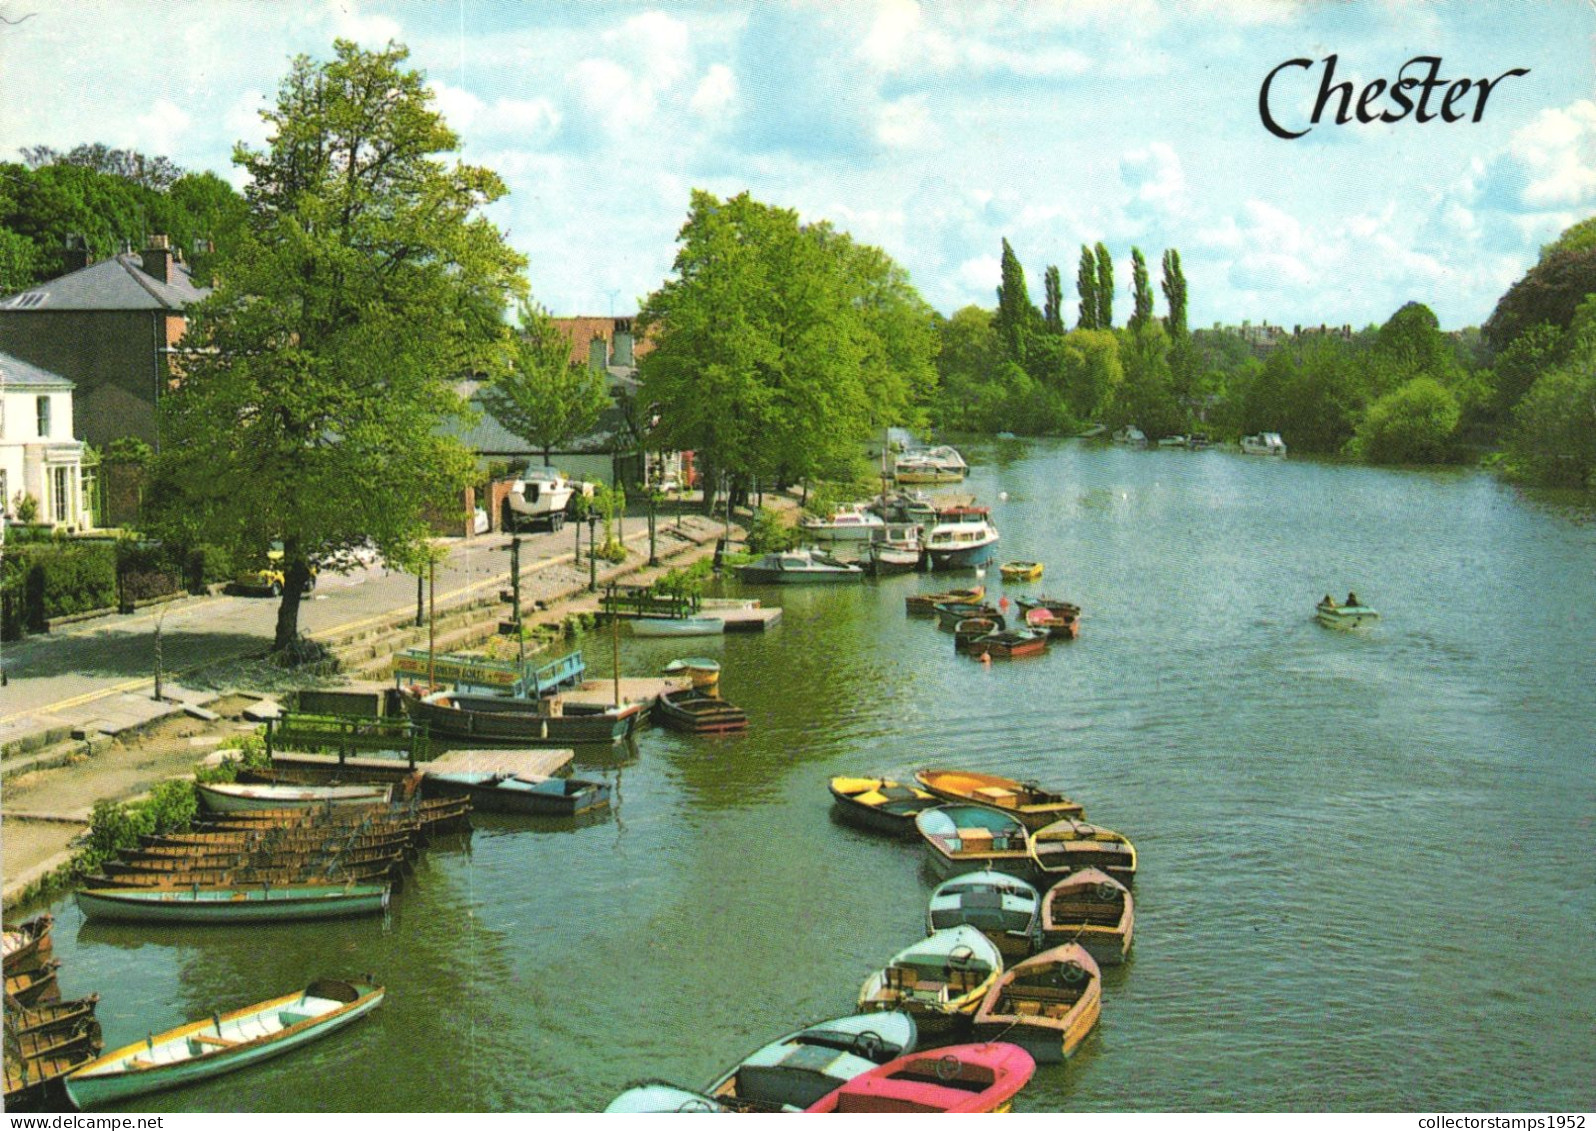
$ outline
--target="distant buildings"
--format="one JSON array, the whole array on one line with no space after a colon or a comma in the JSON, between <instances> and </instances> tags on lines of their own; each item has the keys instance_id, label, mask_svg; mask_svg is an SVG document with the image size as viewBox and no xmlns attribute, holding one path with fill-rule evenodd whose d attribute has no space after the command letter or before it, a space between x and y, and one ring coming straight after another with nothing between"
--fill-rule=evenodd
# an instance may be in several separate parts
<instances>
[{"instance_id":1,"label":"distant buildings","mask_svg":"<svg viewBox=\"0 0 1596 1131\"><path fill-rule=\"evenodd\" d=\"M155 235L141 254L126 253L91 264L81 246L75 252L80 265L66 274L0 300L0 351L69 380L75 386L80 437L101 450L114 439L132 436L158 447L156 405L171 376L170 356L187 327L186 308L210 292L196 283L164 235Z\"/></svg>"},{"instance_id":2,"label":"distant buildings","mask_svg":"<svg viewBox=\"0 0 1596 1131\"><path fill-rule=\"evenodd\" d=\"M0 353L0 501L9 519L18 520L23 509L34 510L33 521L61 528L81 528L92 524L84 502L83 443L73 437L73 382L5 353ZM24 503L31 498L32 508Z\"/></svg>"},{"instance_id":3,"label":"distant buildings","mask_svg":"<svg viewBox=\"0 0 1596 1131\"><path fill-rule=\"evenodd\" d=\"M1334 337L1349 341L1355 336L1352 325L1331 326L1323 324L1316 327L1297 325L1288 333L1284 327L1264 322L1255 324L1245 319L1239 326L1214 323L1211 329L1198 329L1193 331L1194 337L1200 338L1206 335L1229 335L1239 338L1250 347L1256 357L1265 357L1275 349L1294 340L1318 336Z\"/></svg>"}]
</instances>

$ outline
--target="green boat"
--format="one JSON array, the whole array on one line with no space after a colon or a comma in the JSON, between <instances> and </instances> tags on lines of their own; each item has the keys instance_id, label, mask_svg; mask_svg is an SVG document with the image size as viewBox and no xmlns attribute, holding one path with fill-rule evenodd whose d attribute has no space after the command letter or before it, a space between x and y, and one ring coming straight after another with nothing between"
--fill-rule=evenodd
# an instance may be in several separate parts
<instances>
[{"instance_id":1,"label":"green boat","mask_svg":"<svg viewBox=\"0 0 1596 1131\"><path fill-rule=\"evenodd\" d=\"M251 888L221 887L86 889L76 892L76 901L84 917L135 922L174 923L242 923L304 920L379 913L387 907L392 886L385 884L333 884Z\"/></svg>"},{"instance_id":2,"label":"green boat","mask_svg":"<svg viewBox=\"0 0 1596 1131\"><path fill-rule=\"evenodd\" d=\"M76 1069L63 1081L69 1097L80 1110L185 1085L245 1067L321 1038L374 1010L384 1001L385 989L368 980L358 981L323 979L311 983L305 990L178 1027L122 1047Z\"/></svg>"}]
</instances>

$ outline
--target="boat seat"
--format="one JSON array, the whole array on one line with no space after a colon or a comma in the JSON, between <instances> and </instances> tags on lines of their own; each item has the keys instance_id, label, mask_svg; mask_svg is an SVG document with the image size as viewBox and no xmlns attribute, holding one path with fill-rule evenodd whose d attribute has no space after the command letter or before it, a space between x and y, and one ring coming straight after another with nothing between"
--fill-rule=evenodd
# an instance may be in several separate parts
<instances>
[{"instance_id":1,"label":"boat seat","mask_svg":"<svg viewBox=\"0 0 1596 1131\"><path fill-rule=\"evenodd\" d=\"M278 1018L283 1027L287 1028L299 1023L314 1019L318 1015L307 1013L287 1010L283 1010L278 1013Z\"/></svg>"},{"instance_id":2,"label":"boat seat","mask_svg":"<svg viewBox=\"0 0 1596 1131\"><path fill-rule=\"evenodd\" d=\"M225 1048L232 1047L240 1043L239 1041L210 1034L197 1034L189 1039L194 1043L201 1046L211 1046L219 1048Z\"/></svg>"}]
</instances>

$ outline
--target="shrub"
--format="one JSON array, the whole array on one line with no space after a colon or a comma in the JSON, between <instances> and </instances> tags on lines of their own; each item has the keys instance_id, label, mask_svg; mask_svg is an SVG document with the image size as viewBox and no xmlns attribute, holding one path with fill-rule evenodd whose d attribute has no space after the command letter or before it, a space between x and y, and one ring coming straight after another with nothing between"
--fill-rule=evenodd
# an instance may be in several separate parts
<instances>
[{"instance_id":1,"label":"shrub","mask_svg":"<svg viewBox=\"0 0 1596 1131\"><path fill-rule=\"evenodd\" d=\"M756 555L790 549L797 545L800 538L800 532L795 528L787 525L779 513L769 508L760 508L753 517L749 525L746 542L749 551Z\"/></svg>"}]
</instances>

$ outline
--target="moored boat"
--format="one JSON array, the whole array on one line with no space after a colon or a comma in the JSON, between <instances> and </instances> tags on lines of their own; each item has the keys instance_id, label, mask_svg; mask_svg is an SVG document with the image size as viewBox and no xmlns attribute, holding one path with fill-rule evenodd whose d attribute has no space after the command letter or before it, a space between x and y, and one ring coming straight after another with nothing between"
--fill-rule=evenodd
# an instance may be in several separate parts
<instances>
[{"instance_id":1,"label":"moored boat","mask_svg":"<svg viewBox=\"0 0 1596 1131\"><path fill-rule=\"evenodd\" d=\"M925 844L932 869L943 877L974 871L996 869L1024 876L1032 867L1025 826L1017 816L984 806L968 804L953 804L923 811L916 818L916 827Z\"/></svg>"},{"instance_id":2,"label":"moored boat","mask_svg":"<svg viewBox=\"0 0 1596 1131\"><path fill-rule=\"evenodd\" d=\"M368 1014L382 1003L386 991L368 979L357 982L323 978L310 984L304 991L281 996L246 1008L192 1022L120 1048L76 1069L64 1080L68 1096L81 1109L127 1099L221 1075L273 1057L327 1035Z\"/></svg>"},{"instance_id":3,"label":"moored boat","mask_svg":"<svg viewBox=\"0 0 1596 1131\"><path fill-rule=\"evenodd\" d=\"M1246 454L1282 457L1287 456L1287 448L1280 434L1276 432L1263 432L1244 436L1240 443L1241 451Z\"/></svg>"},{"instance_id":4,"label":"moored boat","mask_svg":"<svg viewBox=\"0 0 1596 1131\"><path fill-rule=\"evenodd\" d=\"M1000 538L998 531L990 521L988 508L975 506L957 506L940 510L935 521L925 532L923 543L926 558L932 570L952 570L976 568L990 562L995 555L995 547Z\"/></svg>"},{"instance_id":5,"label":"moored boat","mask_svg":"<svg viewBox=\"0 0 1596 1131\"><path fill-rule=\"evenodd\" d=\"M918 1025L922 1040L930 1041L963 1031L1003 968L1002 956L981 931L969 926L960 926L937 932L903 949L881 970L871 975L860 988L859 1009L869 1012L896 1011L909 1013Z\"/></svg>"},{"instance_id":6,"label":"moored boat","mask_svg":"<svg viewBox=\"0 0 1596 1131\"><path fill-rule=\"evenodd\" d=\"M313 809L330 806L372 806L385 804L390 800L391 787L387 785L330 785L324 786L221 783L197 783L195 789L202 804L212 812L225 813L271 809Z\"/></svg>"},{"instance_id":7,"label":"moored boat","mask_svg":"<svg viewBox=\"0 0 1596 1131\"><path fill-rule=\"evenodd\" d=\"M140 922L177 923L231 923L293 921L380 913L386 908L392 887L385 883L364 884L238 887L215 887L80 889L74 897L85 918Z\"/></svg>"},{"instance_id":8,"label":"moored boat","mask_svg":"<svg viewBox=\"0 0 1596 1131\"><path fill-rule=\"evenodd\" d=\"M5 928L0 938L0 946L3 950L3 970L6 975L25 972L36 968L49 958L53 950L51 931L54 917L47 913L42 913L17 926Z\"/></svg>"},{"instance_id":9,"label":"moored boat","mask_svg":"<svg viewBox=\"0 0 1596 1131\"><path fill-rule=\"evenodd\" d=\"M685 675L690 681L692 687L701 691L710 691L718 685L721 669L719 662L710 658L692 657L673 659L662 668L662 673L671 676Z\"/></svg>"},{"instance_id":10,"label":"moored boat","mask_svg":"<svg viewBox=\"0 0 1596 1131\"><path fill-rule=\"evenodd\" d=\"M16 973L7 973L4 978L4 993L24 1007L30 1007L58 997L57 980L57 970L61 963L59 959L52 958L36 965L31 969Z\"/></svg>"},{"instance_id":11,"label":"moored boat","mask_svg":"<svg viewBox=\"0 0 1596 1131\"><path fill-rule=\"evenodd\" d=\"M887 537L881 540L869 542L861 549L859 564L871 576L886 576L906 574L915 571L921 563L922 555L917 528L909 527L910 534L894 537L892 532L901 528L889 526Z\"/></svg>"},{"instance_id":12,"label":"moored boat","mask_svg":"<svg viewBox=\"0 0 1596 1131\"><path fill-rule=\"evenodd\" d=\"M886 522L881 516L866 509L863 504L852 504L839 507L827 516L808 515L799 521L799 526L807 537L830 542L853 541L868 541L884 537Z\"/></svg>"},{"instance_id":13,"label":"moored boat","mask_svg":"<svg viewBox=\"0 0 1596 1131\"><path fill-rule=\"evenodd\" d=\"M1133 883L1137 868L1137 853L1132 843L1121 833L1076 819L1065 818L1036 831L1031 837L1031 853L1039 877L1046 877L1049 884L1057 878L1088 868L1097 868L1127 886Z\"/></svg>"},{"instance_id":14,"label":"moored boat","mask_svg":"<svg viewBox=\"0 0 1596 1131\"><path fill-rule=\"evenodd\" d=\"M815 1113L1003 1113L1011 1111L1014 1098L1034 1076L1035 1061L1023 1048L1007 1042L957 1045L906 1056L858 1077L805 1110Z\"/></svg>"},{"instance_id":15,"label":"moored boat","mask_svg":"<svg viewBox=\"0 0 1596 1131\"><path fill-rule=\"evenodd\" d=\"M1030 955L1035 950L1040 934L1040 897L1035 888L1023 880L1002 872L983 870L953 877L938 886L930 898L927 915L928 933L961 925L973 926L984 934L1007 960Z\"/></svg>"},{"instance_id":16,"label":"moored boat","mask_svg":"<svg viewBox=\"0 0 1596 1131\"><path fill-rule=\"evenodd\" d=\"M528 697L443 691L426 694L419 689L406 689L401 696L403 707L413 721L426 726L429 737L492 744L559 747L577 744L612 744L624 740L636 730L644 716L644 705L633 703L611 706L573 702L559 696Z\"/></svg>"},{"instance_id":17,"label":"moored boat","mask_svg":"<svg viewBox=\"0 0 1596 1131\"><path fill-rule=\"evenodd\" d=\"M632 635L639 637L692 636L722 635L725 631L725 621L723 617L705 616L684 616L680 617L638 617L629 619Z\"/></svg>"},{"instance_id":18,"label":"moored boat","mask_svg":"<svg viewBox=\"0 0 1596 1131\"><path fill-rule=\"evenodd\" d=\"M923 788L950 802L969 803L996 808L1011 814L1030 830L1040 829L1064 817L1084 818L1085 814L1083 805L1058 791L1049 789L1035 782L1026 782L985 772L940 768L930 768L916 772L915 778Z\"/></svg>"},{"instance_id":19,"label":"moored boat","mask_svg":"<svg viewBox=\"0 0 1596 1131\"><path fill-rule=\"evenodd\" d=\"M1354 628L1380 620L1378 611L1358 601L1355 594L1349 593L1346 603L1338 603L1327 595L1316 606L1316 620L1327 627L1342 629Z\"/></svg>"},{"instance_id":20,"label":"moored boat","mask_svg":"<svg viewBox=\"0 0 1596 1131\"><path fill-rule=\"evenodd\" d=\"M1001 564L999 568L1002 578L1006 581L1030 581L1040 579L1044 570L1043 563L1031 561L1009 561Z\"/></svg>"},{"instance_id":21,"label":"moored boat","mask_svg":"<svg viewBox=\"0 0 1596 1131\"><path fill-rule=\"evenodd\" d=\"M1087 949L1099 966L1123 964L1133 943L1134 927L1134 902L1130 891L1116 879L1095 868L1085 868L1064 878L1047 891L1042 900L1042 931L1045 945L1078 942Z\"/></svg>"},{"instance_id":22,"label":"moored boat","mask_svg":"<svg viewBox=\"0 0 1596 1131\"><path fill-rule=\"evenodd\" d=\"M723 699L691 688L663 691L656 699L653 710L657 721L670 729L695 734L722 734L746 730L749 722L746 711Z\"/></svg>"},{"instance_id":23,"label":"moored boat","mask_svg":"<svg viewBox=\"0 0 1596 1131\"><path fill-rule=\"evenodd\" d=\"M941 800L924 790L888 779L878 778L838 776L831 779L829 785L838 815L850 824L906 839L918 837L914 819L923 810L943 804Z\"/></svg>"},{"instance_id":24,"label":"moored boat","mask_svg":"<svg viewBox=\"0 0 1596 1131\"><path fill-rule=\"evenodd\" d=\"M970 652L976 641L1005 629L1006 623L1003 616L988 616L969 617L958 621L953 630L955 652Z\"/></svg>"},{"instance_id":25,"label":"moored boat","mask_svg":"<svg viewBox=\"0 0 1596 1131\"><path fill-rule=\"evenodd\" d=\"M954 630L960 621L974 617L994 618L1000 615L996 606L972 602L948 602L935 605L934 610L938 619L938 628L950 631Z\"/></svg>"},{"instance_id":26,"label":"moored boat","mask_svg":"<svg viewBox=\"0 0 1596 1131\"><path fill-rule=\"evenodd\" d=\"M570 816L607 807L610 803L611 789L608 783L575 778L521 776L512 773L483 771L440 772L428 771L423 780L423 791L433 796L468 796L475 810L544 816Z\"/></svg>"},{"instance_id":27,"label":"moored boat","mask_svg":"<svg viewBox=\"0 0 1596 1131\"><path fill-rule=\"evenodd\" d=\"M1026 1049L1038 1063L1059 1063L1071 1056L1095 1027L1101 1009L1101 979L1098 967L1084 947L1072 943L1049 949L1006 970L985 996L973 1019L976 1036L1013 1042Z\"/></svg>"},{"instance_id":28,"label":"moored boat","mask_svg":"<svg viewBox=\"0 0 1596 1131\"><path fill-rule=\"evenodd\" d=\"M802 1111L853 1078L916 1049L918 1034L916 1020L905 1012L869 1012L837 1018L806 1027L760 1047L707 1087L708 1097L730 1110L744 1112Z\"/></svg>"},{"instance_id":29,"label":"moored boat","mask_svg":"<svg viewBox=\"0 0 1596 1131\"><path fill-rule=\"evenodd\" d=\"M18 1035L47 1033L78 1028L86 1021L93 1018L99 997L95 994L81 999L47 1001L27 1008L13 998L5 1002L4 1014L5 1022L9 1029Z\"/></svg>"},{"instance_id":30,"label":"moored boat","mask_svg":"<svg viewBox=\"0 0 1596 1131\"><path fill-rule=\"evenodd\" d=\"M720 1104L706 1096L664 1081L648 1080L632 1084L605 1107L604 1114L711 1113L722 1113L728 1110Z\"/></svg>"},{"instance_id":31,"label":"moored boat","mask_svg":"<svg viewBox=\"0 0 1596 1131\"><path fill-rule=\"evenodd\" d=\"M1024 623L1033 630L1043 632L1051 639L1076 639L1079 634L1079 623L1078 616L1072 615L1066 616L1048 607L1036 607L1024 610Z\"/></svg>"},{"instance_id":32,"label":"moored boat","mask_svg":"<svg viewBox=\"0 0 1596 1131\"><path fill-rule=\"evenodd\" d=\"M1045 633L1029 629L1014 629L997 631L970 641L964 650L973 655L1010 659L1042 654L1046 650L1048 637Z\"/></svg>"},{"instance_id":33,"label":"moored boat","mask_svg":"<svg viewBox=\"0 0 1596 1131\"><path fill-rule=\"evenodd\" d=\"M768 553L754 563L736 566L736 570L740 581L753 584L803 584L852 582L862 580L864 572L858 565L842 561L821 550L805 548Z\"/></svg>"},{"instance_id":34,"label":"moored boat","mask_svg":"<svg viewBox=\"0 0 1596 1131\"><path fill-rule=\"evenodd\" d=\"M1113 443L1130 446L1145 447L1148 441L1144 432L1134 425L1127 425L1114 431L1111 438Z\"/></svg>"},{"instance_id":35,"label":"moored boat","mask_svg":"<svg viewBox=\"0 0 1596 1131\"><path fill-rule=\"evenodd\" d=\"M911 594L905 598L905 612L911 616L930 616L935 615L937 605L951 603L980 603L985 595L985 587L978 585L973 587L957 588L933 593Z\"/></svg>"}]
</instances>

